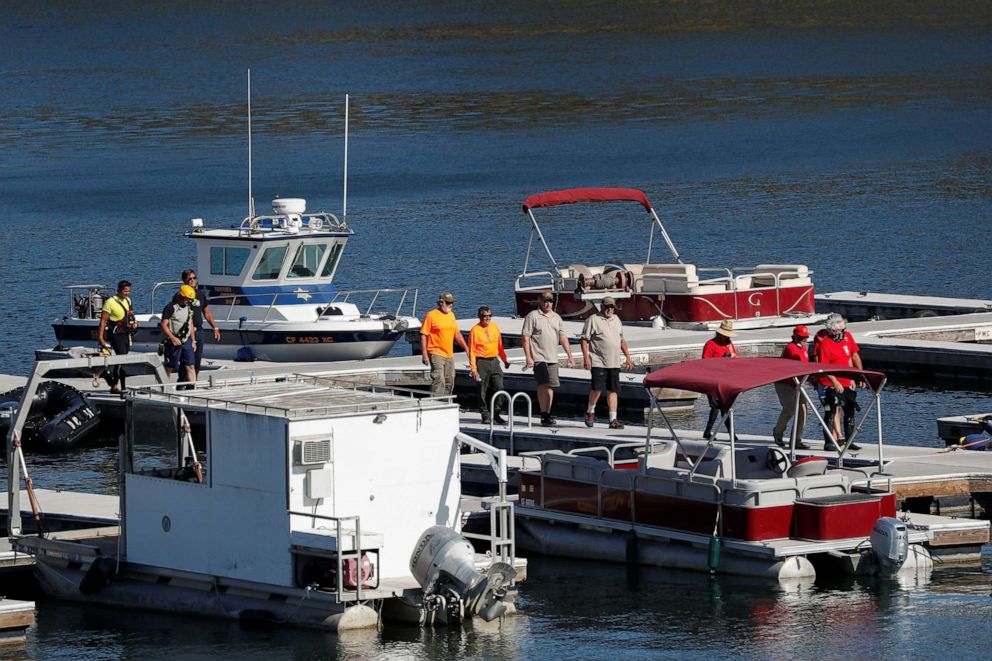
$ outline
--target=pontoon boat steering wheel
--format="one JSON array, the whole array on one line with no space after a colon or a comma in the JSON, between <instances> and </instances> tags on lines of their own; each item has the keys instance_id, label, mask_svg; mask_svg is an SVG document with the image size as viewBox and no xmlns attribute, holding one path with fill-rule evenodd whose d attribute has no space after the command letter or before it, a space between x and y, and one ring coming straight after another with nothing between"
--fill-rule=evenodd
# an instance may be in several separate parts
<instances>
[{"instance_id":1,"label":"pontoon boat steering wheel","mask_svg":"<svg viewBox=\"0 0 992 661\"><path fill-rule=\"evenodd\" d=\"M784 474L789 467L789 459L785 452L778 448L773 447L768 449L766 457L766 467L770 470L780 475Z\"/></svg>"}]
</instances>

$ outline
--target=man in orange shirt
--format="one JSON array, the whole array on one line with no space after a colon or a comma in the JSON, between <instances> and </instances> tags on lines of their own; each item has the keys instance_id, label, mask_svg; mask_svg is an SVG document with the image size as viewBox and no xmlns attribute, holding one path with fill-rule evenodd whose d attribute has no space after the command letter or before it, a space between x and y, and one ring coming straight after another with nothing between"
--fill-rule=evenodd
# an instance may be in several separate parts
<instances>
[{"instance_id":1,"label":"man in orange shirt","mask_svg":"<svg viewBox=\"0 0 992 661\"><path fill-rule=\"evenodd\" d=\"M491 308L482 305L478 310L479 323L470 330L468 342L468 351L472 377L476 382L483 425L492 421L503 426L507 421L500 416L498 404L494 404L490 419L489 403L493 394L503 390L503 379L499 359L508 369L509 363L503 345L499 327L493 322Z\"/></svg>"},{"instance_id":2,"label":"man in orange shirt","mask_svg":"<svg viewBox=\"0 0 992 661\"><path fill-rule=\"evenodd\" d=\"M458 328L456 319L453 313L454 297L450 292L442 292L439 296L437 307L426 314L420 330L422 358L424 365L430 365L432 382L431 392L435 395L451 395L454 388L454 361L453 343L455 339L464 351L468 352L468 348Z\"/></svg>"}]
</instances>

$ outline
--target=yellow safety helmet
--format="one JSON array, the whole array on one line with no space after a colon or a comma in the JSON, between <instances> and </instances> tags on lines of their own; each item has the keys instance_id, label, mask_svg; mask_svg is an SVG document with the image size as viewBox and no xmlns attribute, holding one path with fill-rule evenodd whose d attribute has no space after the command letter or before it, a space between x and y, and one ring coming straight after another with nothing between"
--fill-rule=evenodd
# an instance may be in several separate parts
<instances>
[{"instance_id":1,"label":"yellow safety helmet","mask_svg":"<svg viewBox=\"0 0 992 661\"><path fill-rule=\"evenodd\" d=\"M196 292L194 288L188 285L182 285L179 290L179 294L183 297L192 300L196 300Z\"/></svg>"}]
</instances>

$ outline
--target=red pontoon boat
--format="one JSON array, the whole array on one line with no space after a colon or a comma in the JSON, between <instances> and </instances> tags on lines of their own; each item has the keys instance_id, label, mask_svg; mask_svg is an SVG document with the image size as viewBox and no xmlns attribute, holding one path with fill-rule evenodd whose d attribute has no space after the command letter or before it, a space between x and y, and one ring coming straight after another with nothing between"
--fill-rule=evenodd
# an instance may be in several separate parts
<instances>
[{"instance_id":1,"label":"red pontoon boat","mask_svg":"<svg viewBox=\"0 0 992 661\"><path fill-rule=\"evenodd\" d=\"M516 510L518 548L547 554L779 578L812 577L820 570L893 575L902 571L929 572L933 565L926 547L927 534L896 518L896 501L883 456L879 394L886 380L881 373L773 358L748 358L733 360L694 360L658 370L644 378L645 388L681 388L707 394L719 403L723 417L729 418L730 438L726 443L681 439L661 411L673 440L654 440L649 424L644 452L635 463L610 462L559 453L542 454L540 469L520 472L520 500ZM739 394L786 379L795 383L797 402L805 401L822 426L823 421L804 387L809 377L829 373L867 382L872 397L854 431L830 461L823 455L797 456L795 431L789 448L736 442L733 413ZM846 452L873 410L879 418L877 453L870 461L850 459Z\"/></svg>"},{"instance_id":2,"label":"red pontoon boat","mask_svg":"<svg viewBox=\"0 0 992 661\"><path fill-rule=\"evenodd\" d=\"M625 322L647 322L655 320L678 324L760 319L771 324L784 317L805 317L814 313L814 295L811 270L803 264L765 264L744 268L702 268L684 262L644 193L640 190L620 188L578 188L532 195L523 202L523 210L531 220L532 228L523 270L515 282L516 310L521 316L538 307L540 295L549 290L555 294L555 309L565 319L580 319L590 316L606 295L615 298L617 314ZM555 259L533 212L537 209L568 204L600 202L636 202L651 216L646 262L597 265L575 263L563 266ZM530 259L535 235L552 263L548 271L530 271ZM672 254L673 263L652 263L652 251L656 228Z\"/></svg>"}]
</instances>

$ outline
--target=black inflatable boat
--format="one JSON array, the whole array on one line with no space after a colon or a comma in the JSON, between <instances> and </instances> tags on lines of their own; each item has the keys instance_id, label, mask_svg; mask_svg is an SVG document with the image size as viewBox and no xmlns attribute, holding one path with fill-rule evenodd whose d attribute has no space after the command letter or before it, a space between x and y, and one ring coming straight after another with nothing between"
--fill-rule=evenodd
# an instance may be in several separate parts
<instances>
[{"instance_id":1,"label":"black inflatable boat","mask_svg":"<svg viewBox=\"0 0 992 661\"><path fill-rule=\"evenodd\" d=\"M80 443L88 432L99 423L99 413L82 392L71 386L54 381L45 381L40 384L31 404L30 412L24 426L22 444L25 449L33 451L58 451L68 449ZM0 394L0 429L6 434L13 422L24 388L22 387Z\"/></svg>"}]
</instances>

